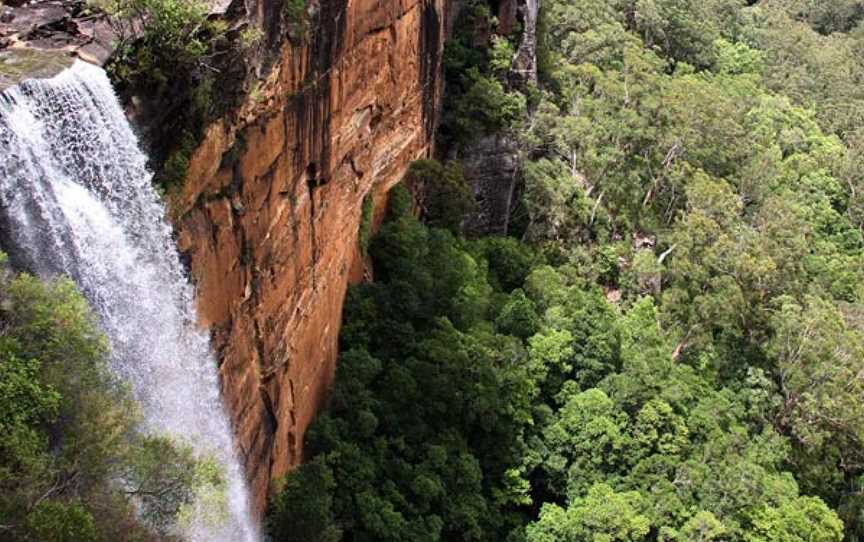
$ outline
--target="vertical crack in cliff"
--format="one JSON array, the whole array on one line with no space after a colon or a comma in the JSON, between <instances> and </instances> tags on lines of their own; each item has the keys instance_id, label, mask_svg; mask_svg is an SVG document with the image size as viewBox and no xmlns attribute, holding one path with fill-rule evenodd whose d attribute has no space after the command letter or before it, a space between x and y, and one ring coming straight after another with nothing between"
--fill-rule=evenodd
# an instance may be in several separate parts
<instances>
[{"instance_id":1,"label":"vertical crack in cliff","mask_svg":"<svg viewBox=\"0 0 864 542\"><path fill-rule=\"evenodd\" d=\"M312 265L310 270L312 287L313 292L317 292L318 288L316 276L318 276L316 270L318 265L319 257L319 246L317 237L315 200L314 179L307 179L306 186L307 186L309 202L309 217L311 233L310 237L311 249Z\"/></svg>"},{"instance_id":2,"label":"vertical crack in cliff","mask_svg":"<svg viewBox=\"0 0 864 542\"><path fill-rule=\"evenodd\" d=\"M425 135L428 141L433 141L436 128L438 88L439 84L438 75L442 42L440 16L433 0L424 0L423 5L421 29L420 53L420 83L423 93L422 109Z\"/></svg>"}]
</instances>

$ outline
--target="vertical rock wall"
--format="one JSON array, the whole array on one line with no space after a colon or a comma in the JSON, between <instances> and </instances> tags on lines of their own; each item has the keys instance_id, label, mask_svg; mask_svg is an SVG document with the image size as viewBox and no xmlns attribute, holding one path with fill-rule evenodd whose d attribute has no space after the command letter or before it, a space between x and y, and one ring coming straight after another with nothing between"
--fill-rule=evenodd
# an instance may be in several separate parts
<instances>
[{"instance_id":1,"label":"vertical rock wall","mask_svg":"<svg viewBox=\"0 0 864 542\"><path fill-rule=\"evenodd\" d=\"M192 160L184 188L173 204L179 247L187 259L198 290L201 323L212 328L220 363L224 399L235 426L256 504L262 510L270 481L301 461L304 432L324 401L333 378L343 301L348 283L363 276L364 263L358 249L357 236L363 198L371 193L380 216L389 189L400 180L411 161L430 154L440 87L439 76L443 37L443 0L326 0L312 8L315 23L305 43L285 43L267 79L258 83L239 112L211 126ZM256 7L263 19L272 7L266 1Z\"/></svg>"}]
</instances>

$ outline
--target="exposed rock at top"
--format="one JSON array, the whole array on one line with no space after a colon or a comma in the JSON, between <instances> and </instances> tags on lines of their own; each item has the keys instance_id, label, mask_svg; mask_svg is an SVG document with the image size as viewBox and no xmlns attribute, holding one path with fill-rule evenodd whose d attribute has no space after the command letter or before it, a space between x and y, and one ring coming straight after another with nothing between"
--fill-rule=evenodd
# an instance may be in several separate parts
<instances>
[{"instance_id":1,"label":"exposed rock at top","mask_svg":"<svg viewBox=\"0 0 864 542\"><path fill-rule=\"evenodd\" d=\"M19 49L9 49L0 51L0 92L12 86L25 79L38 78L48 78L53 77L72 64L73 57L66 55L59 55L55 52L36 49L21 48Z\"/></svg>"},{"instance_id":2,"label":"exposed rock at top","mask_svg":"<svg viewBox=\"0 0 864 542\"><path fill-rule=\"evenodd\" d=\"M0 91L25 79L51 77L66 68L77 58L102 66L112 53L113 34L106 20L89 12L82 0L52 0L50 1L17 2L0 5Z\"/></svg>"}]
</instances>

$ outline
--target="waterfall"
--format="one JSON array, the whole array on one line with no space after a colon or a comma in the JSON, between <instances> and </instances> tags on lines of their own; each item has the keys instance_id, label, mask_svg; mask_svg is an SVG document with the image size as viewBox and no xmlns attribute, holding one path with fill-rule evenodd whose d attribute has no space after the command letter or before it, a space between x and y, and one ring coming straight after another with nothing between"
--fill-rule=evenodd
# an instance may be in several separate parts
<instances>
[{"instance_id":1,"label":"waterfall","mask_svg":"<svg viewBox=\"0 0 864 542\"><path fill-rule=\"evenodd\" d=\"M234 450L233 435L220 398L216 361L210 349L208 335L197 327L193 291L182 268L159 197L153 187L146 162L103 69L79 61L51 80L29 80L0 94L0 209L5 239L14 258L44 278L64 273L73 279L93 307L111 344L111 367L129 386L144 411L144 431L168 435L190 445L202 457L213 457L224 470L228 488L222 506L200 498L182 535L190 541L254 541L258 538L251 514L245 479Z\"/></svg>"}]
</instances>

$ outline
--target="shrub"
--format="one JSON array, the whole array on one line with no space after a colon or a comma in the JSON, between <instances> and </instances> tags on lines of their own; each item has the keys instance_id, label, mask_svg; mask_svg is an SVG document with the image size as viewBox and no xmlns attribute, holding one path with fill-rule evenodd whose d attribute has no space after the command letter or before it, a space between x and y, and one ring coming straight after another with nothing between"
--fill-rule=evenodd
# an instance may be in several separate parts
<instances>
[{"instance_id":1,"label":"shrub","mask_svg":"<svg viewBox=\"0 0 864 542\"><path fill-rule=\"evenodd\" d=\"M371 192L364 197L362 204L360 226L359 224L358 240L361 252L365 256L367 253L371 239L374 214L374 201Z\"/></svg>"},{"instance_id":2,"label":"shrub","mask_svg":"<svg viewBox=\"0 0 864 542\"><path fill-rule=\"evenodd\" d=\"M2 540L43 541L142 540L148 531L167 532L203 482L197 474L203 462L192 456L191 451L163 437L145 437L138 431L139 411L127 388L109 371L107 341L100 331L87 303L70 280L61 278L46 282L27 274L14 275L0 268L0 509Z\"/></svg>"}]
</instances>

